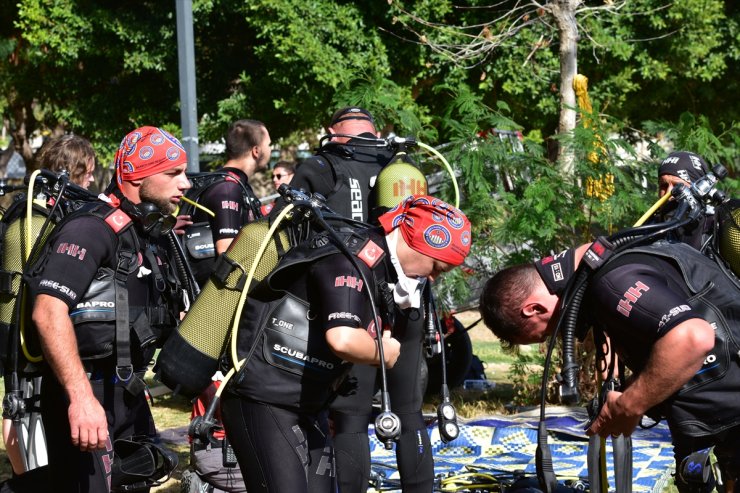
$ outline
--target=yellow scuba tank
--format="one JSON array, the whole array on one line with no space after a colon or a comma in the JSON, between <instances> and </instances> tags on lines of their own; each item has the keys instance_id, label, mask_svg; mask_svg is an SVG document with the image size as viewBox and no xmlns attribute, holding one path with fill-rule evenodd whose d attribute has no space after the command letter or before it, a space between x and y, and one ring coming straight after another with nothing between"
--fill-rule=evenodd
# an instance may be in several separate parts
<instances>
[{"instance_id":1,"label":"yellow scuba tank","mask_svg":"<svg viewBox=\"0 0 740 493\"><path fill-rule=\"evenodd\" d=\"M213 274L205 285L176 331L168 338L159 354L156 371L161 381L174 390L188 396L196 396L210 384L219 364L219 359L225 347L248 273L252 267L260 247L271 225L266 217L245 225L217 264L230 267L224 275ZM266 277L276 266L281 254L289 249L287 229L278 229L269 242L259 261L254 276L253 285Z\"/></svg>"},{"instance_id":2,"label":"yellow scuba tank","mask_svg":"<svg viewBox=\"0 0 740 493\"><path fill-rule=\"evenodd\" d=\"M391 208L395 206L410 195L423 195L427 194L427 181L423 173L415 166L399 158L384 167L377 176L376 181L373 187L373 207Z\"/></svg>"},{"instance_id":3,"label":"yellow scuba tank","mask_svg":"<svg viewBox=\"0 0 740 493\"><path fill-rule=\"evenodd\" d=\"M24 317L19 321L16 308L17 302L23 298L19 294L23 270L28 263L35 260L30 258L31 252L37 241L41 244L45 242L55 225L55 221L46 222L50 212L44 203L34 200L30 210L30 218L25 215L28 211L25 202L18 202L4 216L2 237L2 258L0 276L0 333L7 333L19 324L26 325L29 321ZM29 348L23 347L27 359L34 362L40 360L40 348L34 347L29 354ZM26 343L24 327L21 327L22 343ZM45 223L47 228L41 233Z\"/></svg>"},{"instance_id":4,"label":"yellow scuba tank","mask_svg":"<svg viewBox=\"0 0 740 493\"><path fill-rule=\"evenodd\" d=\"M721 256L736 276L740 277L740 199L731 199L717 208L715 213L717 222L716 240L718 245L718 249Z\"/></svg>"},{"instance_id":5,"label":"yellow scuba tank","mask_svg":"<svg viewBox=\"0 0 740 493\"><path fill-rule=\"evenodd\" d=\"M17 217L9 222L6 227L3 239L2 252L2 268L4 275L8 275L11 280L9 290L3 289L0 293L0 324L10 324L12 319L17 295L20 285L22 271L27 262L27 258L30 253L26 240L29 221L22 217ZM35 207L30 221L31 235L35 243L47 216ZM48 227L47 234L52 230Z\"/></svg>"},{"instance_id":6,"label":"yellow scuba tank","mask_svg":"<svg viewBox=\"0 0 740 493\"><path fill-rule=\"evenodd\" d=\"M432 155L435 159L439 160L448 173L454 194L454 199L451 203L458 208L460 204L460 194L455 173L447 160L439 151L428 145L411 138L400 138L396 137L390 141L397 150L394 160L384 167L376 178L371 196L371 215L376 216L380 210L394 207L409 195L429 194L429 180L415 164L413 160L407 153L407 149L417 146Z\"/></svg>"}]
</instances>

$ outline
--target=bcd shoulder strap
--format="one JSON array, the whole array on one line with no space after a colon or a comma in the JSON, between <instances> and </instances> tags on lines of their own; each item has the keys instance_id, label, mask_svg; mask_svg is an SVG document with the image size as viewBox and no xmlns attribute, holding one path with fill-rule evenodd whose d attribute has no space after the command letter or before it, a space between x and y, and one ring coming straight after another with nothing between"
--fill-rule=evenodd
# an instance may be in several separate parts
<instances>
[{"instance_id":1,"label":"bcd shoulder strap","mask_svg":"<svg viewBox=\"0 0 740 493\"><path fill-rule=\"evenodd\" d=\"M248 182L244 181L237 172L224 169L214 171L190 177L194 185L186 195L191 200L195 202L199 202L201 195L214 186L227 180L238 183L242 191L243 204L251 210L255 218L263 217L259 205L259 200ZM203 180L203 185L198 186L197 182ZM192 208L189 204L187 207Z\"/></svg>"},{"instance_id":2,"label":"bcd shoulder strap","mask_svg":"<svg viewBox=\"0 0 740 493\"><path fill-rule=\"evenodd\" d=\"M132 219L120 209L111 207L106 204L100 204L86 212L100 218L108 225L115 234L118 240L116 250L117 264L115 268L114 278L116 321L115 351L116 355L116 376L131 394L137 395L145 389L145 384L134 372L131 358L130 341L130 320L129 301L127 283L128 277L138 268L138 257L140 249L140 243L136 234Z\"/></svg>"}]
</instances>

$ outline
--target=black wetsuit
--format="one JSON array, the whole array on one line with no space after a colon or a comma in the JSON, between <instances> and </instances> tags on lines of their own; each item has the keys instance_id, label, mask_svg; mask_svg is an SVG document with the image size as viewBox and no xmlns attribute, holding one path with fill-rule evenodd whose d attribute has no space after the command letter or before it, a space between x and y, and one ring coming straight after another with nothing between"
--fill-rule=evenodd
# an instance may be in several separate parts
<instances>
[{"instance_id":1,"label":"black wetsuit","mask_svg":"<svg viewBox=\"0 0 740 493\"><path fill-rule=\"evenodd\" d=\"M115 375L116 356L115 343L91 343L82 333L96 333L102 335L101 340L112 341L115 337L115 309L106 304L95 310L109 320L89 320L81 326L75 325L80 353L94 393L106 412L109 436L106 450L83 452L71 443L67 412L69 401L63 388L50 368L45 368L41 392L41 405L48 450L51 485L49 491L108 493L110 484L111 461L113 457L111 440L134 435L143 436L155 436L155 429L151 413L144 392L133 394L119 383ZM47 294L63 301L70 307L70 317L90 309L84 302L88 286L101 275L100 267L115 269L120 257L117 234L100 218L84 215L67 221L57 228L49 241L49 252L45 259L37 264L28 282L34 295ZM155 273L166 270L166 257L156 245L150 245L146 238L138 236L141 249L138 254L138 265L128 277L126 282L129 305L134 313L137 307L161 307L163 294L156 288ZM142 376L154 352L154 344L144 350L132 329L130 344L131 361L135 372ZM151 261L154 257L161 263L157 269L152 268ZM177 312L180 307L173 307L173 312Z\"/></svg>"},{"instance_id":2,"label":"black wetsuit","mask_svg":"<svg viewBox=\"0 0 740 493\"><path fill-rule=\"evenodd\" d=\"M433 460L430 442L422 416L423 392L420 382L422 360L423 320L417 309L399 311L393 333L401 343L401 355L395 366L387 373L392 410L401 418L402 436L396 448L397 459L404 491L411 493L430 491L434 480ZM388 149L362 146L362 141L350 140L347 144L339 145L330 143L322 148L317 155L307 159L298 166L290 185L311 193L317 192L327 197L327 206L343 216L367 222L370 213L372 188L377 175L393 156ZM341 493L363 492L367 490L370 468L370 459L368 431L375 388L377 368L355 364L350 373L350 379L357 381L359 390L351 395L341 396L333 403L331 416L335 430L335 447L337 462L337 472ZM375 137L371 134L361 134L366 137Z\"/></svg>"},{"instance_id":3,"label":"black wetsuit","mask_svg":"<svg viewBox=\"0 0 740 493\"><path fill-rule=\"evenodd\" d=\"M239 461L247 489L250 493L271 492L333 493L335 489L335 466L325 409L333 395L333 388L346 373L350 366L332 353L325 339L326 330L335 327L346 326L375 333L375 325L367 292L376 290L374 279L385 279L386 266L379 264L372 271L365 262L358 261L368 280L368 286L344 254L334 253L316 260L293 265L293 249L281 263L293 267L277 270L267 280L272 288L262 295L259 287L247 304L240 324L238 342L238 356L249 360L228 386L221 404L222 419ZM375 236L375 251L367 259L381 259L384 238Z\"/></svg>"},{"instance_id":4,"label":"black wetsuit","mask_svg":"<svg viewBox=\"0 0 740 493\"><path fill-rule=\"evenodd\" d=\"M653 246L630 250L611 260L595 274L589 284L583 304L587 316L595 326L604 329L620 357L633 372L639 373L646 363L654 343L679 324L693 318L702 318L714 326L716 335L715 347L709 354L702 368L680 391L657 407L656 411L667 417L672 434L677 465L690 453L713 445L725 477L737 478L740 468L740 382L740 361L734 341L740 341L740 288L738 282L727 277L714 262L684 243L659 242ZM573 272L572 251L537 263L538 272L552 292L562 292L563 282L554 280L562 275L567 279ZM679 491L701 491L691 489L677 478Z\"/></svg>"},{"instance_id":5,"label":"black wetsuit","mask_svg":"<svg viewBox=\"0 0 740 493\"><path fill-rule=\"evenodd\" d=\"M423 319L418 310L411 309L397 312L393 334L401 343L401 355L395 366L387 374L392 409L401 419L402 435L395 449L404 491L411 493L430 491L434 480L433 460L430 442L422 416L423 392L420 381L423 352ZM367 222L372 204L371 193L377 175L392 158L392 153L388 149L362 146L362 141L351 140L345 145L328 143L317 154L298 165L290 186L313 193L317 192L327 197L327 206L343 216ZM331 417L335 431L335 451L337 463L337 474L341 493L365 492L368 485L370 465L368 426L371 420L372 400L375 393L377 369L366 365L354 365L350 372L350 379L358 383L358 390L348 395L338 397L331 407ZM375 137L371 134L361 134L365 137Z\"/></svg>"},{"instance_id":6,"label":"black wetsuit","mask_svg":"<svg viewBox=\"0 0 740 493\"><path fill-rule=\"evenodd\" d=\"M404 310L397 309L392 334L401 344L401 353L395 365L387 373L391 410L398 415L401 422L401 435L396 445L396 455L403 491L407 493L427 493L433 490L434 476L433 451L421 410L423 403L423 389L421 383L421 366L424 362L423 342L424 332L424 318L422 309L409 308ZM368 424L371 420L372 401L376 388L377 368L365 365L355 365L350 372L350 378L357 379L357 392L339 396L331 405L331 415L335 429L335 450L340 493L366 492L368 487L370 474L370 460Z\"/></svg>"}]
</instances>

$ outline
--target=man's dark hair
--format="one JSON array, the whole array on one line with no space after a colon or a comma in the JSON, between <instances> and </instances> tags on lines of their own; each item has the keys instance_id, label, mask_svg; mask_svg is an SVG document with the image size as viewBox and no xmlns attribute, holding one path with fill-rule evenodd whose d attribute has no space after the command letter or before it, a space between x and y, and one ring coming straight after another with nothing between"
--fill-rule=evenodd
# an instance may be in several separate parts
<instances>
[{"instance_id":1,"label":"man's dark hair","mask_svg":"<svg viewBox=\"0 0 740 493\"><path fill-rule=\"evenodd\" d=\"M258 146L264 137L265 127L264 123L256 120L242 119L232 123L229 128L226 137L226 156L228 160L241 158L251 150L254 146Z\"/></svg>"},{"instance_id":2,"label":"man's dark hair","mask_svg":"<svg viewBox=\"0 0 740 493\"><path fill-rule=\"evenodd\" d=\"M485 285L480 298L480 312L485 324L504 344L513 345L517 335L520 333L526 322L521 315L521 308L524 301L531 293L538 275L533 264L523 264L501 270L488 280Z\"/></svg>"}]
</instances>

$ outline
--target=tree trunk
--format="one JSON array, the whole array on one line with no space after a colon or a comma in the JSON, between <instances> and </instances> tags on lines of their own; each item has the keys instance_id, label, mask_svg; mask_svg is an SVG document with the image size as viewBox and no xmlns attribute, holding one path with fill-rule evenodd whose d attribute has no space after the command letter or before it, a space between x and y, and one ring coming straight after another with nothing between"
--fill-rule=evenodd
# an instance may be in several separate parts
<instances>
[{"instance_id":1,"label":"tree trunk","mask_svg":"<svg viewBox=\"0 0 740 493\"><path fill-rule=\"evenodd\" d=\"M16 151L21 155L28 166L32 164L34 154L30 142L31 136L35 128L32 108L30 104L25 104L11 103L11 111L14 117L15 127L11 132L13 138Z\"/></svg>"},{"instance_id":2,"label":"tree trunk","mask_svg":"<svg viewBox=\"0 0 740 493\"><path fill-rule=\"evenodd\" d=\"M577 7L581 4L583 0L555 0L550 4L552 14L556 20L559 31L559 51L561 80L560 85L560 112L558 134L562 136L572 132L576 124L576 98L573 83L577 70L577 55L578 27L575 15ZM560 142L559 146L558 157L559 166L564 173L572 175L574 171L574 157L571 149Z\"/></svg>"}]
</instances>

